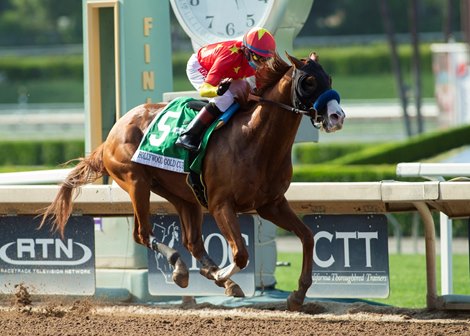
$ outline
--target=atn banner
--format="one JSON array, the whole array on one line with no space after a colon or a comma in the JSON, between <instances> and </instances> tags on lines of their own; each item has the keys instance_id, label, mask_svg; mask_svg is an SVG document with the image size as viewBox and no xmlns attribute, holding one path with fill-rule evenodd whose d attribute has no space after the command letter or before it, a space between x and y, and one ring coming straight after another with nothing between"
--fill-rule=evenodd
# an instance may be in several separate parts
<instances>
[{"instance_id":1,"label":"atn banner","mask_svg":"<svg viewBox=\"0 0 470 336\"><path fill-rule=\"evenodd\" d=\"M95 291L94 225L94 218L87 216L75 216L70 218L66 227L64 240L58 234L50 232L50 226L46 225L38 231L40 218L31 216L9 216L0 218L0 293L5 294L15 293L15 286L20 285L26 286L30 294L86 295L93 295Z\"/></svg>"}]
</instances>

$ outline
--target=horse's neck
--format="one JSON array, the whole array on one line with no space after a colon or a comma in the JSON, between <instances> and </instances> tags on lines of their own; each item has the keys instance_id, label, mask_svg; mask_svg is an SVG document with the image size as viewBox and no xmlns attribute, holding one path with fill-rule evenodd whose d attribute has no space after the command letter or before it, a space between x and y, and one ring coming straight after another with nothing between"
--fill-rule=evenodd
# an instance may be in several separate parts
<instances>
[{"instance_id":1,"label":"horse's neck","mask_svg":"<svg viewBox=\"0 0 470 336\"><path fill-rule=\"evenodd\" d=\"M270 150L274 156L278 157L288 155L290 156L290 152L295 139L296 134L302 117L273 103L261 103L255 110L252 117L252 125L254 132L258 134L261 143L265 150ZM286 75L269 91L264 94L263 98L291 106L291 80L290 76Z\"/></svg>"}]
</instances>

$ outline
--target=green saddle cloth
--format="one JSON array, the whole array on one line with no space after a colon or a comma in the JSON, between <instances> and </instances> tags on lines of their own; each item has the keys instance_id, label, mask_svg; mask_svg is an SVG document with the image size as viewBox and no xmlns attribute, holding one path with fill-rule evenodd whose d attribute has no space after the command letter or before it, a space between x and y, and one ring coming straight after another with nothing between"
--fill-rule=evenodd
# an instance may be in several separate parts
<instances>
[{"instance_id":1,"label":"green saddle cloth","mask_svg":"<svg viewBox=\"0 0 470 336\"><path fill-rule=\"evenodd\" d=\"M143 164L171 171L182 173L187 173L191 170L200 175L202 168L202 164L206 149L210 136L218 123L218 119L213 123L206 132L201 143L200 150L195 159L191 163L189 159L189 153L186 149L175 146L175 142L186 127L195 116L197 112L187 106L188 102L195 99L187 97L182 97L172 100L162 112L156 116L147 129L137 150L132 157L132 161Z\"/></svg>"}]
</instances>

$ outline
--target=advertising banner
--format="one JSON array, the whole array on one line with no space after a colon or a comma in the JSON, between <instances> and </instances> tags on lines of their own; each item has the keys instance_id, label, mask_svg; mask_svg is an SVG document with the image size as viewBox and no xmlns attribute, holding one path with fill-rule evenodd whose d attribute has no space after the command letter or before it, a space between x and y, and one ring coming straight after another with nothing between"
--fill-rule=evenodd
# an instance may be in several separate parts
<instances>
[{"instance_id":1,"label":"advertising banner","mask_svg":"<svg viewBox=\"0 0 470 336\"><path fill-rule=\"evenodd\" d=\"M153 233L157 240L178 251L189 270L189 287L181 288L172 281L172 267L161 253L149 251L148 255L149 267L149 292L153 295L171 295L191 296L224 295L224 288L219 287L212 281L199 274L200 265L182 244L182 233L178 216L155 216L150 219L153 226ZM241 230L250 258L247 267L230 278L242 288L246 296L252 296L255 291L254 225L254 218L249 215L240 215L238 218ZM212 216L205 214L203 224L203 237L205 248L212 260L221 268L228 266L233 260L231 250L227 242L220 232Z\"/></svg>"},{"instance_id":2,"label":"advertising banner","mask_svg":"<svg viewBox=\"0 0 470 336\"><path fill-rule=\"evenodd\" d=\"M30 294L88 295L93 295L95 291L94 225L93 217L85 216L71 217L66 227L64 240L58 234L50 232L50 226L46 225L38 231L41 218L30 216L9 216L0 218L0 293L5 294L15 293L15 287L19 285L25 286Z\"/></svg>"},{"instance_id":3,"label":"advertising banner","mask_svg":"<svg viewBox=\"0 0 470 336\"><path fill-rule=\"evenodd\" d=\"M315 241L314 250L314 262L312 274L313 283L307 293L307 297L352 298L384 298L389 296L389 273L387 221L385 215L306 215L303 220L313 232Z\"/></svg>"}]
</instances>

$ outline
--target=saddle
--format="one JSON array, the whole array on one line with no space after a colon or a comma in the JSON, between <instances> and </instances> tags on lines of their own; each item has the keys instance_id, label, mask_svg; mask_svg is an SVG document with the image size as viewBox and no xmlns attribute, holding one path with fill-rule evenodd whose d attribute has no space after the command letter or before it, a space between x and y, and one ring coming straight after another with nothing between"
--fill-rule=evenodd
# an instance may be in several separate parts
<instances>
[{"instance_id":1,"label":"saddle","mask_svg":"<svg viewBox=\"0 0 470 336\"><path fill-rule=\"evenodd\" d=\"M202 100L198 99L196 100L191 100L187 102L187 106L193 110L198 112L210 102L207 100Z\"/></svg>"}]
</instances>

